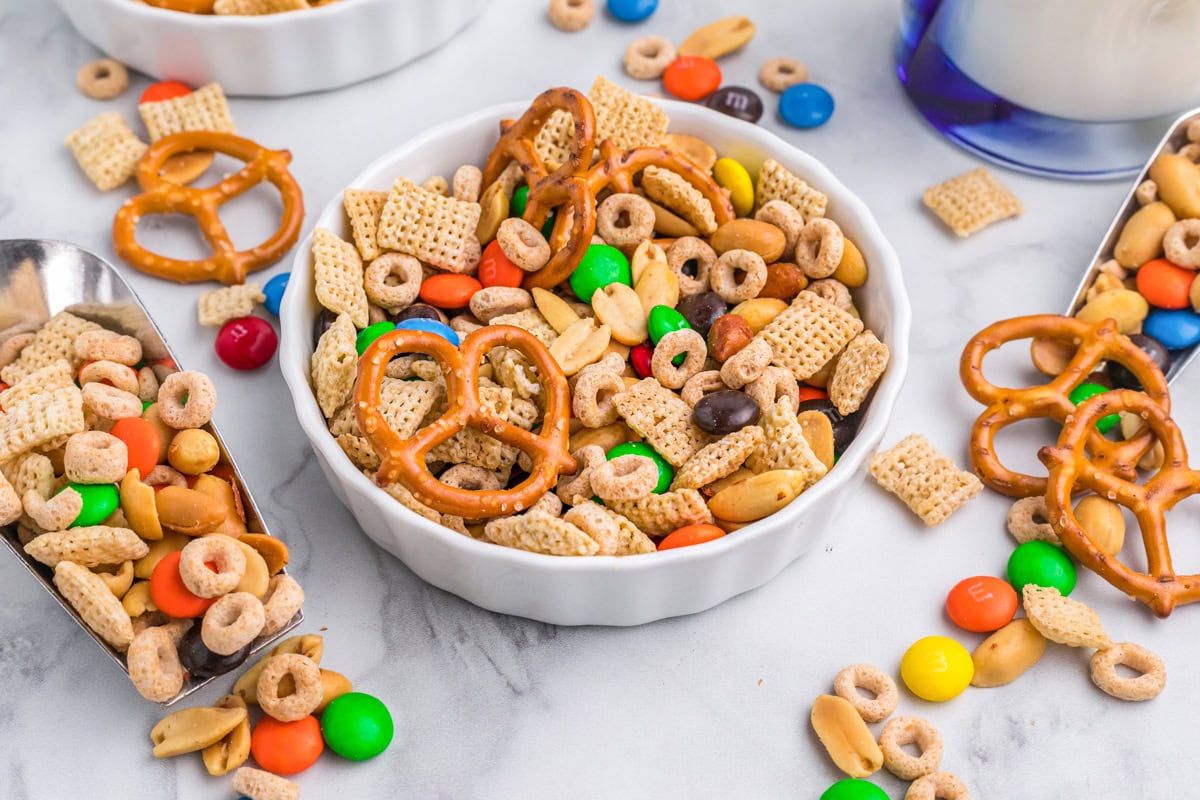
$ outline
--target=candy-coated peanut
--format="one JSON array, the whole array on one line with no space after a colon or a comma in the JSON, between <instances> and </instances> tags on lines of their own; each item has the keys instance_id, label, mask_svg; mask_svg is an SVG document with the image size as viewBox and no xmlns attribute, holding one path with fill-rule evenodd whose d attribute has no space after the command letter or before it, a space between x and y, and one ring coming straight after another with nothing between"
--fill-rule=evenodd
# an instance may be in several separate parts
<instances>
[{"instance_id":1,"label":"candy-coated peanut","mask_svg":"<svg viewBox=\"0 0 1200 800\"><path fill-rule=\"evenodd\" d=\"M131 417L117 420L108 433L125 442L128 459L128 467L137 469L140 475L147 475L159 462L160 453L163 446L158 426L145 418Z\"/></svg>"},{"instance_id":2,"label":"candy-coated peanut","mask_svg":"<svg viewBox=\"0 0 1200 800\"><path fill-rule=\"evenodd\" d=\"M1075 587L1077 576L1075 567L1070 558L1061 547L1041 541L1028 541L1015 548L1008 561L1007 572L1009 581L1019 594L1027 583L1058 589L1063 596L1068 596Z\"/></svg>"},{"instance_id":3,"label":"candy-coated peanut","mask_svg":"<svg viewBox=\"0 0 1200 800\"><path fill-rule=\"evenodd\" d=\"M310 715L293 722L281 722L269 716L264 716L254 727L251 734L251 753L254 759L262 768L279 775L292 775L303 771L315 763L323 751L325 743L322 737L320 724L316 717Z\"/></svg>"},{"instance_id":4,"label":"candy-coated peanut","mask_svg":"<svg viewBox=\"0 0 1200 800\"><path fill-rule=\"evenodd\" d=\"M901 660L901 677L906 685L916 696L931 702L941 702L952 699L962 693L970 683L974 672L971 656L961 644L945 636L930 636L918 640L906 651Z\"/></svg>"},{"instance_id":5,"label":"candy-coated peanut","mask_svg":"<svg viewBox=\"0 0 1200 800\"><path fill-rule=\"evenodd\" d=\"M355 761L360 761L375 757L387 748L394 736L394 723L390 713L384 703L374 696L359 692L349 692L333 700L322 715L321 730L330 748L344 758Z\"/></svg>"},{"instance_id":6,"label":"candy-coated peanut","mask_svg":"<svg viewBox=\"0 0 1200 800\"><path fill-rule=\"evenodd\" d=\"M712 93L720 86L722 77L720 68L714 60L700 56L685 56L678 58L666 67L662 77L664 88L672 95L680 99L690 101L700 100Z\"/></svg>"},{"instance_id":7,"label":"candy-coated peanut","mask_svg":"<svg viewBox=\"0 0 1200 800\"><path fill-rule=\"evenodd\" d=\"M719 158L713 166L713 176L718 185L730 192L730 199L738 216L745 217L753 210L755 195L753 182L747 170L738 162L730 158Z\"/></svg>"},{"instance_id":8,"label":"candy-coated peanut","mask_svg":"<svg viewBox=\"0 0 1200 800\"><path fill-rule=\"evenodd\" d=\"M716 525L701 523L681 527L670 533L659 542L658 551L706 543L722 537L727 533Z\"/></svg>"},{"instance_id":9,"label":"candy-coated peanut","mask_svg":"<svg viewBox=\"0 0 1200 800\"><path fill-rule=\"evenodd\" d=\"M1155 259L1144 264L1136 273L1136 284L1138 292L1153 306L1166 309L1178 309L1187 308L1190 304L1189 293L1198 272L1179 267L1164 259Z\"/></svg>"},{"instance_id":10,"label":"candy-coated peanut","mask_svg":"<svg viewBox=\"0 0 1200 800\"><path fill-rule=\"evenodd\" d=\"M1011 621L1017 610L1018 598L1011 585L1001 579L990 576L977 576L962 580L951 589L947 597L946 606L947 614L954 623L963 629L974 632L989 632L997 630Z\"/></svg>"},{"instance_id":11,"label":"candy-coated peanut","mask_svg":"<svg viewBox=\"0 0 1200 800\"><path fill-rule=\"evenodd\" d=\"M483 288L479 281L468 275L448 273L441 273L429 277L422 282L419 294L421 300L435 307L445 309L466 308L473 294Z\"/></svg>"}]
</instances>

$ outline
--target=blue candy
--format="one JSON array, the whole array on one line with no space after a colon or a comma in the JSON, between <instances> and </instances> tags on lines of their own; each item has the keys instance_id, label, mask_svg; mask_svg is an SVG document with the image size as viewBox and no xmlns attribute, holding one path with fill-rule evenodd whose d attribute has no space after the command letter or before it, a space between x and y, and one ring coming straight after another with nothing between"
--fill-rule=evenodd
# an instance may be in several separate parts
<instances>
[{"instance_id":1,"label":"blue candy","mask_svg":"<svg viewBox=\"0 0 1200 800\"><path fill-rule=\"evenodd\" d=\"M282 300L290 278L290 272L287 273L282 273L271 278L266 284L263 290L265 296L264 305L267 310L278 317Z\"/></svg>"},{"instance_id":2,"label":"blue candy","mask_svg":"<svg viewBox=\"0 0 1200 800\"><path fill-rule=\"evenodd\" d=\"M413 330L433 333L441 336L457 347L461 343L456 331L439 321L425 318L412 318L400 322L395 325L396 330Z\"/></svg>"},{"instance_id":3,"label":"blue candy","mask_svg":"<svg viewBox=\"0 0 1200 800\"><path fill-rule=\"evenodd\" d=\"M1200 343L1200 314L1190 309L1169 310L1153 309L1143 323L1143 333L1157 340L1170 350L1185 349Z\"/></svg>"},{"instance_id":4,"label":"blue candy","mask_svg":"<svg viewBox=\"0 0 1200 800\"><path fill-rule=\"evenodd\" d=\"M797 128L813 128L822 125L832 116L834 109L834 101L832 95L825 89L817 84L807 83L799 83L791 86L783 92L779 102L779 113L785 123Z\"/></svg>"},{"instance_id":5,"label":"blue candy","mask_svg":"<svg viewBox=\"0 0 1200 800\"><path fill-rule=\"evenodd\" d=\"M607 5L610 14L617 19L624 22L639 22L644 20L654 13L658 5L658 0L608 0Z\"/></svg>"}]
</instances>

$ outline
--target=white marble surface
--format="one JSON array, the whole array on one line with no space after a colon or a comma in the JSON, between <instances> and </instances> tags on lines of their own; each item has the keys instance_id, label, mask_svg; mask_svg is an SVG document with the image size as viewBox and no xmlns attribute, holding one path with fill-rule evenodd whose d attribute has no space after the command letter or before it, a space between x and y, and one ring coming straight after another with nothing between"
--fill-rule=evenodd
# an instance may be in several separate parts
<instances>
[{"instance_id":1,"label":"white marble surface","mask_svg":"<svg viewBox=\"0 0 1200 800\"><path fill-rule=\"evenodd\" d=\"M1012 544L1004 530L1005 499L986 493L937 530L927 530L892 498L868 484L821 547L765 587L701 615L631 629L564 629L484 612L424 584L364 537L324 483L290 411L290 401L275 364L252 376L235 374L215 361L211 334L193 321L197 289L170 286L121 266L189 367L212 372L224 397L216 417L272 526L292 547L294 572L308 589L307 628L326 630L326 663L389 703L397 722L397 740L382 758L356 765L328 755L299 778L305 797L815 797L838 776L807 724L809 703L847 662L870 661L894 672L908 643L931 632L954 635L972 648L980 638L954 630L941 609L947 589L968 574L1001 574ZM1127 187L1121 184L1070 185L1003 173L1028 213L963 242L947 234L920 206L922 187L974 166L974 160L942 141L907 107L890 61L898 3L884 0L745 0L736 6L761 24L751 47L723 62L727 82L753 86L760 61L779 53L800 56L838 99L834 120L815 132L788 131L769 114L762 123L821 158L870 204L902 258L915 313L911 371L885 444L916 430L965 461L965 432L977 410L956 381L957 355L972 332L1005 315L1061 310ZM1163 622L1085 573L1076 594L1099 608L1114 638L1142 642L1163 656L1171 679L1163 696L1148 704L1120 704L1091 686L1084 653L1055 647L1029 674L1008 688L968 691L950 704L930 705L903 693L900 711L931 718L946 740L944 767L963 777L977 799L1184 796L1192 776L1200 611L1185 607ZM425 127L497 101L528 98L552 83L586 87L598 71L648 91L623 76L619 59L629 39L652 31L679 41L692 27L735 10L716 0L667 1L647 25L629 28L600 16L586 32L568 36L549 27L542 0L499 0L451 45L395 74L337 92L276 101L232 100L239 130L269 145L290 147L311 215L372 158ZM162 711L144 701L12 558L0 557L0 798L232 797L227 781L208 777L197 756L154 762L146 735ZM95 55L49 2L0 1L0 236L68 239L112 259L111 216L131 187L101 196L85 181L61 143L66 133L100 110L120 109L132 120L141 76L125 99L102 105L75 92L73 72ZM1200 432L1199 370L1175 385L1177 418L1186 433ZM1178 568L1191 572L1200 552L1183 540L1199 523L1194 504L1175 513ZM905 786L882 773L874 778L896 799ZM228 678L198 698L210 702L229 686Z\"/></svg>"}]
</instances>

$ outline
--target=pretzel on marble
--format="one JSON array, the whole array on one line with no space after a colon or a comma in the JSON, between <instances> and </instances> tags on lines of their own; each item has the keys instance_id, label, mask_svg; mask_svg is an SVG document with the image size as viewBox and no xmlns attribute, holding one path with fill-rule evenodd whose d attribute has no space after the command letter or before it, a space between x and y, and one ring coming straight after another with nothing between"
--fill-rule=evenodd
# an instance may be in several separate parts
<instances>
[{"instance_id":1,"label":"pretzel on marble","mask_svg":"<svg viewBox=\"0 0 1200 800\"><path fill-rule=\"evenodd\" d=\"M995 434L1004 427L1024 419L1049 418L1063 425L1077 412L1069 396L1103 361L1114 361L1131 370L1151 399L1169 413L1169 397L1165 377L1149 356L1128 338L1119 334L1113 319L1094 323L1057 315L1035 315L999 321L974 336L964 350L960 362L960 379L971 396L988 407L972 425L969 448L973 469L985 484L1002 494L1019 498L1046 494L1047 479L1015 472L1001 464L994 447ZM1004 388L993 385L983 377L982 364L985 355L1011 341L1030 338L1047 339L1068 343L1077 348L1065 369L1046 384L1022 388ZM1153 446L1153 436L1146 429L1127 441L1110 441L1096 430L1087 430L1086 445L1097 465L1118 477L1130 479L1136 474L1136 462Z\"/></svg>"},{"instance_id":2,"label":"pretzel on marble","mask_svg":"<svg viewBox=\"0 0 1200 800\"><path fill-rule=\"evenodd\" d=\"M634 177L648 167L655 166L675 172L696 189L712 206L718 226L735 219L736 214L728 195L718 186L710 176L684 155L661 147L639 147L623 151L610 140L605 139L600 146L600 159L588 172L588 182L593 196L598 196L603 189L611 188L620 193L634 192Z\"/></svg>"},{"instance_id":3,"label":"pretzel on marble","mask_svg":"<svg viewBox=\"0 0 1200 800\"><path fill-rule=\"evenodd\" d=\"M410 330L396 330L377 339L360 358L353 398L355 415L364 436L382 461L375 479L381 486L399 482L420 502L444 514L479 519L511 515L530 507L546 492L553 489L560 473L572 474L578 465L568 451L570 402L566 378L550 351L531 333L511 326L490 325L469 333L457 348L439 334ZM530 475L518 486L505 490L471 490L449 486L436 479L426 466L426 456L433 448L470 426L531 456ZM446 413L407 439L402 439L387 423L380 409L380 391L387 365L397 354L425 353L437 361L445 377L448 406ZM524 354L539 371L546 393L546 406L540 433L530 433L494 415L479 400L479 365L488 351L502 345Z\"/></svg>"},{"instance_id":4,"label":"pretzel on marble","mask_svg":"<svg viewBox=\"0 0 1200 800\"><path fill-rule=\"evenodd\" d=\"M292 157L289 151L267 149L250 140L227 133L203 131L187 131L166 136L150 146L138 165L137 180L144 193L129 199L118 211L113 223L114 250L130 265L149 274L183 283L217 280L227 284L242 284L248 273L278 262L298 239L304 215L302 191L287 167ZM218 215L219 206L244 193L263 181L270 181L280 192L283 210L280 226L270 238L249 250L237 251ZM145 214L185 214L194 217L203 235L213 250L213 255L200 260L179 260L149 251L136 241L136 225ZM196 151L216 151L246 162L241 169L208 188L196 188L172 182L159 175L164 163L173 156Z\"/></svg>"},{"instance_id":5,"label":"pretzel on marble","mask_svg":"<svg viewBox=\"0 0 1200 800\"><path fill-rule=\"evenodd\" d=\"M512 160L519 165L529 188L528 199L523 218L540 230L552 209L559 208L550 239L553 252L549 261L540 271L528 273L523 280L524 288L552 288L567 278L582 259L594 233L596 221L594 195L590 192L586 176L595 146L595 115L592 105L585 95L571 88L552 88L540 94L516 122L502 122L502 135L484 165L482 185L490 186ZM555 171L549 172L535 149L534 139L557 110L564 110L573 116L575 126L569 157Z\"/></svg>"},{"instance_id":6,"label":"pretzel on marble","mask_svg":"<svg viewBox=\"0 0 1200 800\"><path fill-rule=\"evenodd\" d=\"M1182 500L1200 492L1200 472L1189 468L1183 436L1163 405L1141 392L1124 389L1098 395L1081 404L1061 432L1057 446L1041 448L1039 457L1049 470L1049 485L1046 500L1049 521L1065 547L1083 564L1122 592L1148 605L1158 616L1167 617L1175 606L1200 601L1200 574L1176 575L1172 566L1164 514ZM1118 412L1132 412L1146 421L1149 434L1164 445L1164 465L1143 484L1121 478L1088 459L1088 437L1099 419ZM1106 554L1079 523L1071 506L1072 494L1085 488L1130 510L1138 522L1147 559L1147 573L1138 572L1117 558Z\"/></svg>"}]
</instances>

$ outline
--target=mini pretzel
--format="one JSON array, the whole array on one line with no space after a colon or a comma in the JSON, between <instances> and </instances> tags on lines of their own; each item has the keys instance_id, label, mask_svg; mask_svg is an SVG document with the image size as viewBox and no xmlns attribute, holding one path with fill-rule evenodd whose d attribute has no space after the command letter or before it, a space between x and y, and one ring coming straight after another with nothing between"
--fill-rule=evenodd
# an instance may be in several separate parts
<instances>
[{"instance_id":1,"label":"mini pretzel","mask_svg":"<svg viewBox=\"0 0 1200 800\"><path fill-rule=\"evenodd\" d=\"M482 185L489 186L498 179L509 164L515 161L520 167L529 190L524 219L539 231L552 209L559 207L550 239L552 255L543 269L526 275L523 281L524 288L551 288L566 279L578 264L586 251L595 229L596 215L594 196L585 178L595 145L595 113L586 96L571 88L554 88L540 94L521 118L510 124L502 124L502 135L485 163ZM567 161L550 173L536 152L534 140L556 110L564 110L573 116L575 131Z\"/></svg>"},{"instance_id":2,"label":"mini pretzel","mask_svg":"<svg viewBox=\"0 0 1200 800\"><path fill-rule=\"evenodd\" d=\"M569 400L566 377L550 351L531 333L511 326L491 325L467 334L458 349L437 334L411 330L396 330L377 339L360 359L353 397L355 413L360 429L381 461L376 479L380 486L400 482L420 502L442 513L473 519L507 516L527 508L554 486L560 472L573 472L577 464L568 451ZM470 426L530 455L532 462L529 476L520 485L508 490L473 491L444 485L427 469L426 456L435 447ZM380 390L388 362L397 354L422 353L431 356L440 365L446 381L447 412L408 439L402 439L387 423L380 408ZM512 348L528 358L544 381L546 400L544 419L540 432L534 435L495 415L479 400L479 366L486 353L498 346Z\"/></svg>"},{"instance_id":3,"label":"mini pretzel","mask_svg":"<svg viewBox=\"0 0 1200 800\"><path fill-rule=\"evenodd\" d=\"M1158 616L1167 617L1175 606L1200 601L1200 574L1178 575L1173 570L1163 514L1185 498L1200 492L1200 473L1188 467L1186 447L1181 433L1162 405L1144 393L1124 389L1098 395L1082 403L1061 432L1057 446L1042 448L1038 456L1050 471L1046 496L1048 517L1063 545L1083 564L1124 593L1148 605ZM1113 473L1087 455L1088 443L1096 421L1107 415L1123 411L1137 413L1149 426L1139 435L1156 438L1164 447L1164 465L1142 485ZM1078 521L1071 506L1072 494L1084 488L1129 509L1138 522L1146 555L1147 573L1137 572L1115 557L1107 555Z\"/></svg>"},{"instance_id":4,"label":"mini pretzel","mask_svg":"<svg viewBox=\"0 0 1200 800\"><path fill-rule=\"evenodd\" d=\"M994 446L996 432L1023 419L1050 418L1062 425L1077 414L1069 396L1104 361L1115 361L1130 370L1156 405L1169 412L1169 397L1164 375L1144 351L1126 337L1119 335L1113 319L1095 323L1054 315L1036 315L1000 321L977 333L965 347L960 363L960 379L971 396L988 407L973 423L969 449L974 470L988 487L1015 498L1046 494L1047 482L1044 478L1013 472L999 462ZM986 380L982 372L982 360L990 352L1011 341L1030 338L1047 339L1069 343L1078 348L1063 371L1046 384L1018 389L997 387ZM1115 442L1104 438L1097 430L1086 430L1086 445L1098 466L1121 477L1133 478L1137 462L1153 445L1153 436L1146 429L1127 441Z\"/></svg>"},{"instance_id":5,"label":"mini pretzel","mask_svg":"<svg viewBox=\"0 0 1200 800\"><path fill-rule=\"evenodd\" d=\"M297 242L304 216L302 191L287 168L292 156L288 151L267 149L250 140L226 133L203 131L188 131L167 136L151 145L138 165L137 180L144 193L127 201L118 211L113 224L114 250L129 264L146 273L183 283L217 280L227 284L241 284L248 273L276 263ZM237 251L218 214L219 206L246 192L262 181L270 181L280 192L283 208L280 226L270 238L249 250ZM172 259L148 250L136 241L136 225L144 215L178 213L193 216L213 251L213 256L198 260ZM243 168L210 187L196 188L171 182L159 174L165 162L173 156L196 151L216 151L247 162Z\"/></svg>"}]
</instances>

